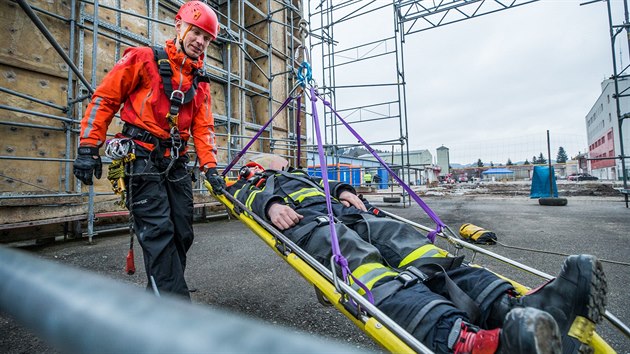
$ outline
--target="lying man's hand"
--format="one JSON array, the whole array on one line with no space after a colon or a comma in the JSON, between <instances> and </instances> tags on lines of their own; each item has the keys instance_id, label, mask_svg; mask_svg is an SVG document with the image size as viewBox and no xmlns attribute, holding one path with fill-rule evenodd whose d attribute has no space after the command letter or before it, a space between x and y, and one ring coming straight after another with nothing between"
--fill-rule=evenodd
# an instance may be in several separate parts
<instances>
[{"instance_id":1,"label":"lying man's hand","mask_svg":"<svg viewBox=\"0 0 630 354\"><path fill-rule=\"evenodd\" d=\"M271 221L277 228L281 230L285 230L290 228L296 225L304 217L288 206L284 204L278 203L273 203L269 208L267 213Z\"/></svg>"},{"instance_id":2,"label":"lying man's hand","mask_svg":"<svg viewBox=\"0 0 630 354\"><path fill-rule=\"evenodd\" d=\"M343 205L347 207L352 206L363 211L367 211L367 210L363 202L358 196L351 192L346 190L346 191L341 192L338 199Z\"/></svg>"}]
</instances>

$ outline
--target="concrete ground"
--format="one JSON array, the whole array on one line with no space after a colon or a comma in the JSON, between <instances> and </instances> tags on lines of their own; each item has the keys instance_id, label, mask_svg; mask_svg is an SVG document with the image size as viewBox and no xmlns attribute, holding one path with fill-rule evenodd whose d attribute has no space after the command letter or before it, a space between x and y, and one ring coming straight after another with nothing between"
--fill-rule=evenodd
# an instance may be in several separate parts
<instances>
[{"instance_id":1,"label":"concrete ground","mask_svg":"<svg viewBox=\"0 0 630 354\"><path fill-rule=\"evenodd\" d=\"M539 206L536 201L523 196L446 195L423 197L426 202L454 232L464 223L472 223L493 231L497 234L501 245L485 246L492 251L552 275L558 272L566 254L591 253L602 259L609 283L609 301L608 310L626 324L630 324L630 300L627 289L630 279L630 209L625 208L622 197L569 197L568 205L563 207ZM193 302L228 309L273 323L288 326L300 331L337 339L364 350L379 350L376 345L336 310L321 306L317 301L312 287L260 240L239 222L231 219L195 224L196 240L189 254L187 277L190 287L198 289L192 294ZM82 241L57 243L53 245L24 248L38 256L143 287L145 279L139 248L135 249L138 272L130 277L123 272L128 245L128 235L96 237L94 244L89 245ZM11 319L0 316L0 353L54 353L57 352ZM511 278L517 279L530 287L542 282L539 278L519 272L503 263L478 256L475 261ZM596 331L619 353L630 353L630 339L615 329L605 320ZM400 205L387 205L380 203L381 197L368 197L384 209L424 225L433 225L418 206L404 208Z\"/></svg>"}]
</instances>

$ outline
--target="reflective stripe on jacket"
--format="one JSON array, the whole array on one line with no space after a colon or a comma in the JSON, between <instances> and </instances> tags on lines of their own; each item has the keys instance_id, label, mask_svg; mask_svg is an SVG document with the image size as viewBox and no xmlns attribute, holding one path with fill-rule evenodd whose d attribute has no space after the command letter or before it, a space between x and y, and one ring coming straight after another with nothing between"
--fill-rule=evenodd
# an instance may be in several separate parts
<instances>
[{"instance_id":1,"label":"reflective stripe on jacket","mask_svg":"<svg viewBox=\"0 0 630 354\"><path fill-rule=\"evenodd\" d=\"M295 210L312 204L321 203L325 203L326 197L322 189L315 188L315 185L322 186L323 179L314 176L310 176L305 172L301 170L295 170L290 173L274 173L274 171L267 171L267 181L263 188L256 187L250 184L244 185L240 185L236 184L228 189L234 196L242 202L255 213L263 218L267 219L266 211L272 202L279 202L284 204L291 205ZM353 187L348 184L336 181L329 181L329 185L332 196L336 198L342 191L347 190L354 192ZM310 180L313 184L305 184L304 179ZM334 198L332 203L338 203Z\"/></svg>"},{"instance_id":2,"label":"reflective stripe on jacket","mask_svg":"<svg viewBox=\"0 0 630 354\"><path fill-rule=\"evenodd\" d=\"M387 277L396 277L399 273L380 263L366 263L356 268L351 274L356 278L370 290L372 290L373 286L380 280ZM365 294L365 291L355 283L354 279L350 278L350 283L353 289L362 295Z\"/></svg>"},{"instance_id":3,"label":"reflective stripe on jacket","mask_svg":"<svg viewBox=\"0 0 630 354\"><path fill-rule=\"evenodd\" d=\"M164 92L153 51L150 47L128 48L122 57L105 77L96 90L86 110L84 118L81 123L80 145L101 147L105 141L107 130L115 114L120 110L121 120L145 130L162 140L170 138L170 128L166 118L170 105L169 99ZM192 101L180 107L178 126L183 141L187 141L192 134L196 151L200 161L200 166L216 167L216 152L214 124L211 108L210 84L202 82L198 86L196 95ZM165 48L173 73L172 82L173 88L185 92L192 86L194 70L202 67L203 63L201 58L194 61L181 52L178 52L173 40L168 40ZM152 150L152 144L137 142Z\"/></svg>"}]
</instances>

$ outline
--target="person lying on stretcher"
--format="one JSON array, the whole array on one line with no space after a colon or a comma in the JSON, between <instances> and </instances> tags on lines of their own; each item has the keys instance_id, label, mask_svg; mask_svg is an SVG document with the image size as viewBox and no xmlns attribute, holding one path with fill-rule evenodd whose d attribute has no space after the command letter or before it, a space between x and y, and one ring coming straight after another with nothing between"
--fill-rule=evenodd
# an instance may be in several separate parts
<instances>
[{"instance_id":1,"label":"person lying on stretcher","mask_svg":"<svg viewBox=\"0 0 630 354\"><path fill-rule=\"evenodd\" d=\"M358 197L352 186L339 182L331 181L332 208L341 252L346 259L351 273L372 292L376 307L429 348L437 353L561 353L563 344L566 354L590 348L567 334L576 316L580 316L593 323L599 323L605 310L607 287L601 264L593 255L573 255L565 260L558 277L519 298L511 284L485 269L462 265L463 257L454 257L433 244L415 228L391 218L377 216L368 210L369 204ZM250 161L239 172L239 180L226 190L257 214L270 222L300 247L324 265L328 266L332 251L327 208L322 179L310 176L303 170L272 170L255 161ZM354 284L354 288L361 294L365 291Z\"/></svg>"}]
</instances>

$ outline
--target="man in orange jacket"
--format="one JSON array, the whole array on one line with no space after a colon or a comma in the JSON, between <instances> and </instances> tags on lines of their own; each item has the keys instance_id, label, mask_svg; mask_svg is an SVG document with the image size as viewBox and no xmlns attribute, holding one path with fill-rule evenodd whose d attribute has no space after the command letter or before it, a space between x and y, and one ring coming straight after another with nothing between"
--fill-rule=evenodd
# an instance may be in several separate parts
<instances>
[{"instance_id":1,"label":"man in orange jacket","mask_svg":"<svg viewBox=\"0 0 630 354\"><path fill-rule=\"evenodd\" d=\"M164 48L141 47L128 49L96 90L82 120L78 156L74 163L74 175L85 184L92 185L92 176L100 178L103 171L98 149L105 144L107 130L115 114L120 110L120 117L125 124L121 133L117 134L117 142L133 149L136 159L126 165L127 205L133 218L133 227L143 250L149 288L180 295L190 300L189 290L184 277L186 254L193 242L193 199L191 175L187 169L187 140L192 136L201 167L215 189L220 190L224 183L217 170L214 122L211 110L211 99L208 80L203 73L203 56L210 42L217 37L219 26L217 15L208 5L200 1L190 1L181 6L175 18L176 39L167 41Z\"/></svg>"}]
</instances>

